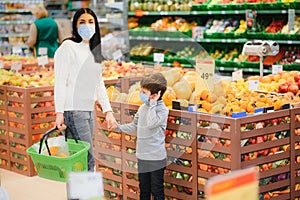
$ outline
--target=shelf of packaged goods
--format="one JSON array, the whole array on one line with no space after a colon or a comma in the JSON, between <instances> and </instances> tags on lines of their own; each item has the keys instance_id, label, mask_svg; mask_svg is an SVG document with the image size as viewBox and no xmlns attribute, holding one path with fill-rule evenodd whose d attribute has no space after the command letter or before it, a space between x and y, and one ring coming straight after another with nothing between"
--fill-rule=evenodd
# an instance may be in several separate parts
<instances>
[{"instance_id":1,"label":"shelf of packaged goods","mask_svg":"<svg viewBox=\"0 0 300 200\"><path fill-rule=\"evenodd\" d=\"M30 15L31 11L28 9L10 9L12 10L8 9L0 9L0 13L29 13Z\"/></svg>"},{"instance_id":2,"label":"shelf of packaged goods","mask_svg":"<svg viewBox=\"0 0 300 200\"><path fill-rule=\"evenodd\" d=\"M51 6L62 5L66 5L69 3L66 1L49 1L51 2L47 1L49 2L45 2L45 6Z\"/></svg>"},{"instance_id":3,"label":"shelf of packaged goods","mask_svg":"<svg viewBox=\"0 0 300 200\"><path fill-rule=\"evenodd\" d=\"M29 37L29 33L11 33L9 34L0 34L0 37Z\"/></svg>"},{"instance_id":4,"label":"shelf of packaged goods","mask_svg":"<svg viewBox=\"0 0 300 200\"><path fill-rule=\"evenodd\" d=\"M30 20L9 20L5 21L0 21L0 25L4 25L19 24L30 24L34 21Z\"/></svg>"},{"instance_id":5,"label":"shelf of packaged goods","mask_svg":"<svg viewBox=\"0 0 300 200\"><path fill-rule=\"evenodd\" d=\"M223 72L233 72L237 70L242 69L244 72L253 73L251 72L255 73L259 73L260 71L260 69L259 68L255 69L257 68L234 68L228 67L216 66L216 70ZM272 70L268 69L264 69L263 72L268 74L272 73Z\"/></svg>"},{"instance_id":6,"label":"shelf of packaged goods","mask_svg":"<svg viewBox=\"0 0 300 200\"><path fill-rule=\"evenodd\" d=\"M8 4L19 3L25 3L23 4L28 3L43 3L43 0L25 0L27 1L21 0L2 0L1 3L6 3L6 4L10 3Z\"/></svg>"},{"instance_id":7,"label":"shelf of packaged goods","mask_svg":"<svg viewBox=\"0 0 300 200\"><path fill-rule=\"evenodd\" d=\"M161 15L161 16L168 15L166 16L174 15L178 16L179 15L231 15L235 14L237 15L246 13L246 10L204 10L202 11L161 11L157 12L153 11L142 11L128 12L128 16L136 16L140 17L145 16L154 16ZM257 10L257 13L260 14L287 14L288 12L288 10ZM296 15L298 13L300 13L300 10L296 9L295 11Z\"/></svg>"}]
</instances>

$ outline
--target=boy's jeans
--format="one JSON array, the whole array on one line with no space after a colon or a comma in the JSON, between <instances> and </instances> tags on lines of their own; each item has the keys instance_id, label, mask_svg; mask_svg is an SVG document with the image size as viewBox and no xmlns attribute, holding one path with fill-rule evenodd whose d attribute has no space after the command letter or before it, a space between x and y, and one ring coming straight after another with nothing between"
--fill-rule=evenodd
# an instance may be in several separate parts
<instances>
[{"instance_id":1,"label":"boy's jeans","mask_svg":"<svg viewBox=\"0 0 300 200\"><path fill-rule=\"evenodd\" d=\"M151 193L154 198L154 200L164 200L164 171L166 163L166 160L151 161L149 160L142 160L138 159L138 171L140 194L140 200L150 200L151 195Z\"/></svg>"},{"instance_id":2,"label":"boy's jeans","mask_svg":"<svg viewBox=\"0 0 300 200\"><path fill-rule=\"evenodd\" d=\"M94 165L95 165L93 149L93 143L92 141L94 129L94 112L88 111L65 111L64 114L64 120L65 124L68 128L66 129L66 133L68 137L68 138L72 138L72 134L68 131L72 131L74 135L77 140L81 140L90 143L90 148L88 154L88 170L90 171L94 171Z\"/></svg>"}]
</instances>

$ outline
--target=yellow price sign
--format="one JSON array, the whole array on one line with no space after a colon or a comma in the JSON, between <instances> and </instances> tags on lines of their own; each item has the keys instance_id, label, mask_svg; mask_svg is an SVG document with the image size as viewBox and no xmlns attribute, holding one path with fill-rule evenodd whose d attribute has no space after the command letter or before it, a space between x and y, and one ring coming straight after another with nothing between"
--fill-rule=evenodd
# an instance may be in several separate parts
<instances>
[{"instance_id":1,"label":"yellow price sign","mask_svg":"<svg viewBox=\"0 0 300 200\"><path fill-rule=\"evenodd\" d=\"M197 96L199 93L200 95L202 91L205 90L213 91L214 85L214 78L215 68L215 64L214 60L196 60L196 78L195 89Z\"/></svg>"}]
</instances>

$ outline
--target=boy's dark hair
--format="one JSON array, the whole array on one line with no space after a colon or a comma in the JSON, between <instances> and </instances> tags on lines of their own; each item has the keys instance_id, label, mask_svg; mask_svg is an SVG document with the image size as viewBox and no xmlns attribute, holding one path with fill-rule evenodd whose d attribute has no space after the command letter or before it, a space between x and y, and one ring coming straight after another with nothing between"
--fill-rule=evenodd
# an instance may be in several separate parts
<instances>
[{"instance_id":1,"label":"boy's dark hair","mask_svg":"<svg viewBox=\"0 0 300 200\"><path fill-rule=\"evenodd\" d=\"M141 80L140 85L141 87L146 89L150 91L152 96L152 94L154 94L159 93L157 92L161 91L159 100L161 100L163 95L165 92L167 88L167 82L164 76L160 73L154 73L152 74L147 75Z\"/></svg>"}]
</instances>

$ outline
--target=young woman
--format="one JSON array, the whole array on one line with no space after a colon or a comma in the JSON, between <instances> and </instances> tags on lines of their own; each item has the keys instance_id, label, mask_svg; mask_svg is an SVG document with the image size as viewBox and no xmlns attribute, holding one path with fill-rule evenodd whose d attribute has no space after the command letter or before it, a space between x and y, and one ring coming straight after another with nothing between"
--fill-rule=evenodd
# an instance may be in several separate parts
<instances>
[{"instance_id":1,"label":"young woman","mask_svg":"<svg viewBox=\"0 0 300 200\"><path fill-rule=\"evenodd\" d=\"M91 147L88 154L88 167L90 171L94 171L94 161L92 139L94 128L94 104L96 97L102 107L103 112L106 113L106 118L109 130L117 127L116 121L113 115L102 77L102 68L101 63L102 59L100 33L97 18L94 12L88 8L80 8L74 15L72 25L73 30L71 38L67 38L56 51L54 58L55 82L54 95L56 114L56 125L61 131L68 126L67 133L70 138L69 130L74 134L76 138L90 143Z\"/></svg>"}]
</instances>

